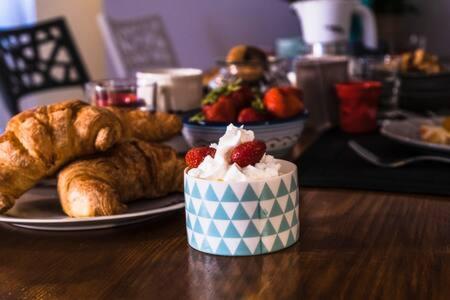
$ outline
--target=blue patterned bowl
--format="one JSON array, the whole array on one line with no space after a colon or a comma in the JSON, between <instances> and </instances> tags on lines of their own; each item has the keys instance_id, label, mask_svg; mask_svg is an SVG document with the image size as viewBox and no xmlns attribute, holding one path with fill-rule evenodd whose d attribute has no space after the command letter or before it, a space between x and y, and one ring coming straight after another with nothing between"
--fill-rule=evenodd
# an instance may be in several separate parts
<instances>
[{"instance_id":1,"label":"blue patterned bowl","mask_svg":"<svg viewBox=\"0 0 450 300\"><path fill-rule=\"evenodd\" d=\"M236 256L243 256L263 254L278 251L293 245L299 238L299 197L297 171L295 164L279 159L282 175L266 180L243 182L229 182L200 179L188 175L185 170L184 181L186 222L188 242L191 247L197 250L215 255Z\"/></svg>"},{"instance_id":2,"label":"blue patterned bowl","mask_svg":"<svg viewBox=\"0 0 450 300\"><path fill-rule=\"evenodd\" d=\"M256 137L266 143L267 149L267 153L277 157L287 157L290 153L294 145L298 142L304 127L304 123L308 115L306 112L295 117L284 120L274 120L263 122L257 122L245 124L235 123L236 126L244 125L245 129L254 131ZM225 133L228 123L222 123L202 122L200 123L188 121L192 116L199 112L199 110L186 113L183 117L183 128L182 132L185 139L190 147L206 146L217 142L221 136Z\"/></svg>"}]
</instances>

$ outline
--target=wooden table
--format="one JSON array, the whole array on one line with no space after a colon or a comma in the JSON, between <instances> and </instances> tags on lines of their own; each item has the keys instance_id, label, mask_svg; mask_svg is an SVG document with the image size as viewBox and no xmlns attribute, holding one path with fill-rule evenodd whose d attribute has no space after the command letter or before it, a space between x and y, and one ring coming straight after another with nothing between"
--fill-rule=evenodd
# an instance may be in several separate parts
<instances>
[{"instance_id":1,"label":"wooden table","mask_svg":"<svg viewBox=\"0 0 450 300\"><path fill-rule=\"evenodd\" d=\"M450 198L347 190L301 188L300 241L292 247L270 255L231 258L204 254L190 248L186 240L184 216L182 211L159 219L121 228L88 232L43 232L20 229L0 224L0 299L231 299L248 298L253 299L330 298L355 299L381 298L388 299L450 299Z\"/></svg>"}]
</instances>

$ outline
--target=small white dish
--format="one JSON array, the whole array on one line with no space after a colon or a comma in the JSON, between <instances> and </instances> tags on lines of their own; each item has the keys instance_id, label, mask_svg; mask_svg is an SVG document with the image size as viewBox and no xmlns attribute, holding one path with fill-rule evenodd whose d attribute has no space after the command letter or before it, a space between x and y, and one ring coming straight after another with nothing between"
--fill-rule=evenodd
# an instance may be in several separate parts
<instances>
[{"instance_id":1,"label":"small white dish","mask_svg":"<svg viewBox=\"0 0 450 300\"><path fill-rule=\"evenodd\" d=\"M29 191L16 202L15 206L4 215L0 215L0 222L7 223L20 227L39 230L62 231L67 231L90 230L116 227L134 223L142 222L159 215L184 208L184 199L183 194L172 194L168 196L157 199L136 201L127 204L129 209L124 213L110 216L79 218L71 218L64 214L60 206L58 196L54 188L44 187L38 187Z\"/></svg>"},{"instance_id":2,"label":"small white dish","mask_svg":"<svg viewBox=\"0 0 450 300\"><path fill-rule=\"evenodd\" d=\"M434 120L436 121L425 118L410 118L405 120L394 120L384 121L381 128L381 134L385 136L398 142L424 150L436 152L437 151L441 152L450 153L450 145L437 144L428 142L422 140L420 136L420 126L424 124L428 124L432 125L435 121L440 122L440 119Z\"/></svg>"}]
</instances>

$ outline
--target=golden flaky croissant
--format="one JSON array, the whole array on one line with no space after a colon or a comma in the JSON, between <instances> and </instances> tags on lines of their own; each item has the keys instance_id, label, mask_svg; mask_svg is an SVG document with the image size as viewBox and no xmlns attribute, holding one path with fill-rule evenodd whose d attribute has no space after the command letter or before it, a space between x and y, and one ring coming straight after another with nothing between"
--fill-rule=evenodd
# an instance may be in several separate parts
<instances>
[{"instance_id":1,"label":"golden flaky croissant","mask_svg":"<svg viewBox=\"0 0 450 300\"><path fill-rule=\"evenodd\" d=\"M181 120L176 115L159 112L150 113L145 111L119 108L115 107L106 107L109 110L119 117L127 131L126 130L126 135L145 141L152 142L162 142L168 140L181 132L182 124Z\"/></svg>"},{"instance_id":2,"label":"golden flaky croissant","mask_svg":"<svg viewBox=\"0 0 450 300\"><path fill-rule=\"evenodd\" d=\"M109 151L90 159L79 160L67 166L58 175L58 192L64 212L71 217L85 217L110 215L122 212L126 207L125 203L138 199L159 197L164 196L172 192L183 192L183 171L185 167L184 159L177 158L174 150L166 146L139 141L133 141L117 145Z\"/></svg>"},{"instance_id":3,"label":"golden flaky croissant","mask_svg":"<svg viewBox=\"0 0 450 300\"><path fill-rule=\"evenodd\" d=\"M53 174L65 164L75 159L98 152L105 151L117 143L129 140L133 138L143 138L148 141L159 141L168 139L180 131L181 123L177 117L161 113L153 113L125 111L118 109L109 110L92 106L79 100L70 100L22 112L8 122L5 132L0 137L0 212L4 212L13 206L15 200L42 179Z\"/></svg>"},{"instance_id":4,"label":"golden flaky croissant","mask_svg":"<svg viewBox=\"0 0 450 300\"><path fill-rule=\"evenodd\" d=\"M120 122L114 114L104 109L100 109L79 101L67 101L61 103L39 107L34 110L26 111L18 114L8 122L5 132L0 137L0 212L6 211L13 205L16 198L35 185L41 179L54 173L64 164L76 158L97 152L106 150L122 139L124 132Z\"/></svg>"}]
</instances>

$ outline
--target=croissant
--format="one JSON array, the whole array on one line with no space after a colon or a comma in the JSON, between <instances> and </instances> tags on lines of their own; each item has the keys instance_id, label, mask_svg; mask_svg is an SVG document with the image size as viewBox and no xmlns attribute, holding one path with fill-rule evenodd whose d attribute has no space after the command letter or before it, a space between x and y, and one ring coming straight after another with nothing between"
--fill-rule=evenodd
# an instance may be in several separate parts
<instances>
[{"instance_id":1,"label":"croissant","mask_svg":"<svg viewBox=\"0 0 450 300\"><path fill-rule=\"evenodd\" d=\"M98 152L106 151L116 143L126 141L137 137L150 141L160 141L168 139L179 132L181 128L181 121L175 116L162 113L152 113L115 109L106 109L93 106L78 100L70 100L42 107L20 113L14 117L8 122L5 133L0 136L0 214L13 206L16 199L42 179L53 174L67 163L75 159Z\"/></svg>"},{"instance_id":2,"label":"croissant","mask_svg":"<svg viewBox=\"0 0 450 300\"><path fill-rule=\"evenodd\" d=\"M183 159L177 158L174 150L166 146L139 141L132 141L115 146L109 151L90 159L79 160L67 166L58 175L58 193L64 212L71 217L80 217L103 216L121 213L126 209L126 203L138 199L159 197L164 196L172 192L183 192L183 172L185 164Z\"/></svg>"},{"instance_id":3,"label":"croissant","mask_svg":"<svg viewBox=\"0 0 450 300\"><path fill-rule=\"evenodd\" d=\"M121 121L123 126L126 130L126 136L150 142L163 142L173 137L181 132L182 124L180 119L176 115L159 112L155 112L151 113L144 111L132 109L128 109L113 107L107 107L107 109L114 113Z\"/></svg>"},{"instance_id":4,"label":"croissant","mask_svg":"<svg viewBox=\"0 0 450 300\"><path fill-rule=\"evenodd\" d=\"M97 108L80 101L67 101L56 104L38 107L34 110L26 111L18 114L9 121L4 134L0 135L0 213L13 206L15 199L32 187L41 179L54 173L64 164L78 157L106 150L119 141L123 139L124 132L120 122L114 114L106 110Z\"/></svg>"}]
</instances>

